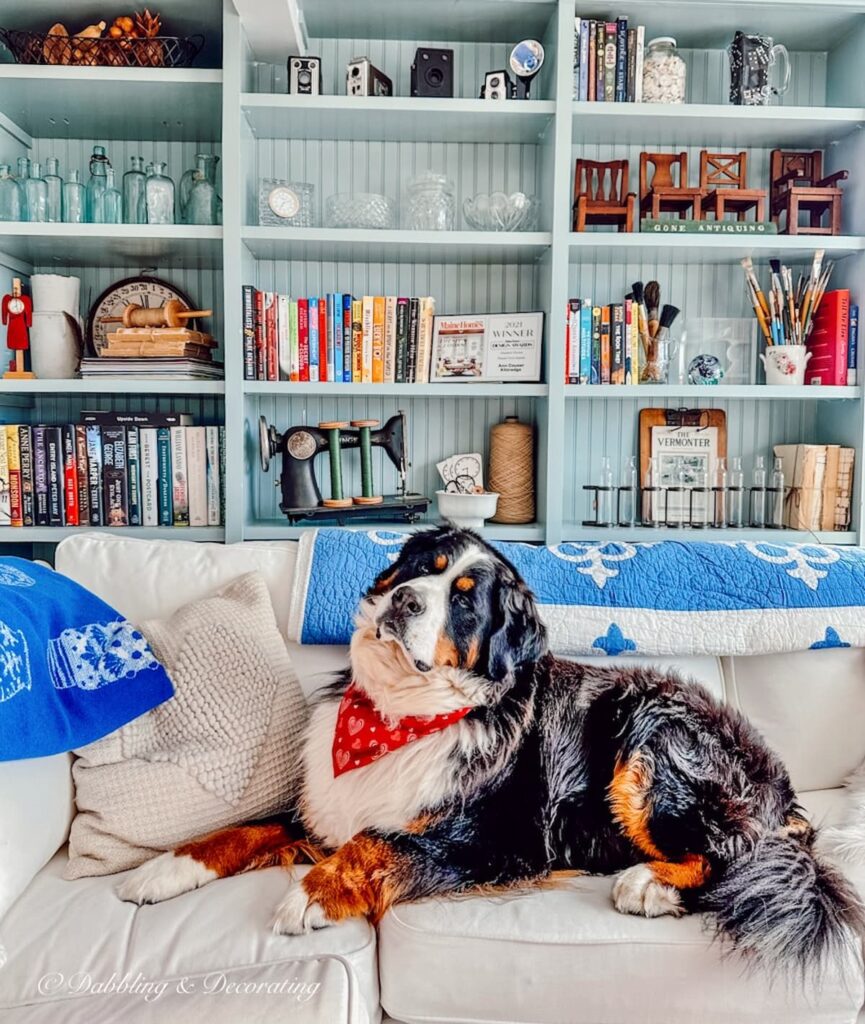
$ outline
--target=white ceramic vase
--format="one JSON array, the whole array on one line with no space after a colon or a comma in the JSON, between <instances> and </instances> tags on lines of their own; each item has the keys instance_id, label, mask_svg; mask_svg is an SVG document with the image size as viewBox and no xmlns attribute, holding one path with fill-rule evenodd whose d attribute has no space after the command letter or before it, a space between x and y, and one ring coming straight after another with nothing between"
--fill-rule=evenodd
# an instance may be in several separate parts
<instances>
[{"instance_id":1,"label":"white ceramic vase","mask_svg":"<svg viewBox=\"0 0 865 1024\"><path fill-rule=\"evenodd\" d=\"M32 369L38 379L70 379L76 377L80 360L79 344L76 333L63 312L34 312L32 326L30 330L30 352Z\"/></svg>"}]
</instances>

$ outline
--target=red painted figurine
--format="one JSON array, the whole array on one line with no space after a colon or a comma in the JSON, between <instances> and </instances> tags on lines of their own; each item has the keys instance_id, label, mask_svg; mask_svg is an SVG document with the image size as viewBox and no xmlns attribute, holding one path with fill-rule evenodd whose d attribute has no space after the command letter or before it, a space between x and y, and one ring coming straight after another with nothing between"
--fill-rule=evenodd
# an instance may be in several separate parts
<instances>
[{"instance_id":1,"label":"red painted figurine","mask_svg":"<svg viewBox=\"0 0 865 1024\"><path fill-rule=\"evenodd\" d=\"M12 284L12 293L3 296L0 312L3 324L7 326L7 346L15 355L14 363L10 361L10 370L4 374L4 378L31 378L35 375L24 370L24 353L29 347L28 329L32 324L32 301L29 296L23 295L20 279L14 278Z\"/></svg>"}]
</instances>

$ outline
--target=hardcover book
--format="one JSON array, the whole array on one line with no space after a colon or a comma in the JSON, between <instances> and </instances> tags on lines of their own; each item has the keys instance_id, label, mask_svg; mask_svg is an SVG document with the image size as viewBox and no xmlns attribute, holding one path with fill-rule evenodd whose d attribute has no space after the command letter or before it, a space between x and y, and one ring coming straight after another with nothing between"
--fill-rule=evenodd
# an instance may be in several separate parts
<instances>
[{"instance_id":1,"label":"hardcover book","mask_svg":"<svg viewBox=\"0 0 865 1024\"><path fill-rule=\"evenodd\" d=\"M86 525L91 523L90 514L89 470L87 455L87 448L86 427L82 424L76 424L75 431L76 466L77 473L79 514L80 525Z\"/></svg>"},{"instance_id":2,"label":"hardcover book","mask_svg":"<svg viewBox=\"0 0 865 1024\"><path fill-rule=\"evenodd\" d=\"M18 432L17 426L8 425L4 428L9 482L10 526L19 527L23 526L20 456Z\"/></svg>"},{"instance_id":3,"label":"hardcover book","mask_svg":"<svg viewBox=\"0 0 865 1024\"><path fill-rule=\"evenodd\" d=\"M431 371L433 326L435 307L435 303L432 297L427 296L419 299L418 345L416 361L415 383L429 383Z\"/></svg>"},{"instance_id":4,"label":"hardcover book","mask_svg":"<svg viewBox=\"0 0 865 1024\"><path fill-rule=\"evenodd\" d=\"M75 432L75 426L72 424L62 426L64 498L64 517L66 526L80 526L80 515L78 497L77 458Z\"/></svg>"},{"instance_id":5,"label":"hardcover book","mask_svg":"<svg viewBox=\"0 0 865 1024\"><path fill-rule=\"evenodd\" d=\"M615 102L625 102L628 97L628 19L620 17L616 23L616 55L615 78Z\"/></svg>"},{"instance_id":6,"label":"hardcover book","mask_svg":"<svg viewBox=\"0 0 865 1024\"><path fill-rule=\"evenodd\" d=\"M186 457L188 489L189 526L194 527L204 527L208 525L207 462L206 435L204 426L185 428L186 436Z\"/></svg>"},{"instance_id":7,"label":"hardcover book","mask_svg":"<svg viewBox=\"0 0 865 1024\"><path fill-rule=\"evenodd\" d=\"M855 386L857 382L858 344L859 322L859 305L850 305L848 344L847 371L847 380L846 382L848 386Z\"/></svg>"},{"instance_id":8,"label":"hardcover book","mask_svg":"<svg viewBox=\"0 0 865 1024\"><path fill-rule=\"evenodd\" d=\"M363 301L359 299L353 299L352 304L352 383L361 383L363 379Z\"/></svg>"},{"instance_id":9,"label":"hardcover book","mask_svg":"<svg viewBox=\"0 0 865 1024\"><path fill-rule=\"evenodd\" d=\"M171 485L173 513L173 525L181 527L189 526L189 499L185 428L179 427L172 427L170 431L171 447Z\"/></svg>"},{"instance_id":10,"label":"hardcover book","mask_svg":"<svg viewBox=\"0 0 865 1024\"><path fill-rule=\"evenodd\" d=\"M396 306L397 300L395 296L388 296L385 300L384 362L384 383L394 383L396 379Z\"/></svg>"},{"instance_id":11,"label":"hardcover book","mask_svg":"<svg viewBox=\"0 0 865 1024\"><path fill-rule=\"evenodd\" d=\"M600 369L600 383L605 384L611 383L611 340L610 307L605 305L601 309L600 344L600 354L601 358Z\"/></svg>"},{"instance_id":12,"label":"hardcover book","mask_svg":"<svg viewBox=\"0 0 865 1024\"><path fill-rule=\"evenodd\" d=\"M243 300L243 356L244 380L256 380L256 366L255 351L256 347L255 334L255 289L251 286L243 286L242 294Z\"/></svg>"},{"instance_id":13,"label":"hardcover book","mask_svg":"<svg viewBox=\"0 0 865 1024\"><path fill-rule=\"evenodd\" d=\"M408 383L416 383L416 378L418 339L420 306L418 297L412 297L409 301L409 321L406 368L406 378Z\"/></svg>"},{"instance_id":14,"label":"hardcover book","mask_svg":"<svg viewBox=\"0 0 865 1024\"><path fill-rule=\"evenodd\" d=\"M374 300L372 296L364 296L362 300L362 375L361 379L362 383L372 383L373 377L373 334Z\"/></svg>"},{"instance_id":15,"label":"hardcover book","mask_svg":"<svg viewBox=\"0 0 865 1024\"><path fill-rule=\"evenodd\" d=\"M309 382L319 382L320 378L319 359L319 327L318 298L309 298L308 306L309 362Z\"/></svg>"},{"instance_id":16,"label":"hardcover book","mask_svg":"<svg viewBox=\"0 0 865 1024\"><path fill-rule=\"evenodd\" d=\"M126 428L113 428L109 427L102 430L103 480L103 500L105 525L109 527L124 527L129 525L126 446Z\"/></svg>"},{"instance_id":17,"label":"hardcover book","mask_svg":"<svg viewBox=\"0 0 865 1024\"><path fill-rule=\"evenodd\" d=\"M353 376L353 356L352 307L353 299L350 294L342 294L342 314L341 319L343 339L343 382L352 384Z\"/></svg>"},{"instance_id":18,"label":"hardcover book","mask_svg":"<svg viewBox=\"0 0 865 1024\"><path fill-rule=\"evenodd\" d=\"M45 437L48 486L48 526L64 526L64 466L62 436L60 426L46 427Z\"/></svg>"},{"instance_id":19,"label":"hardcover book","mask_svg":"<svg viewBox=\"0 0 865 1024\"><path fill-rule=\"evenodd\" d=\"M172 526L174 522L171 441L171 430L178 428L158 427L157 431L158 481L158 514L160 526Z\"/></svg>"},{"instance_id":20,"label":"hardcover book","mask_svg":"<svg viewBox=\"0 0 865 1024\"><path fill-rule=\"evenodd\" d=\"M409 311L410 301L407 297L398 297L396 305L396 354L395 383L406 383L407 377Z\"/></svg>"},{"instance_id":21,"label":"hardcover book","mask_svg":"<svg viewBox=\"0 0 865 1024\"><path fill-rule=\"evenodd\" d=\"M159 525L159 479L157 433L156 428L140 428L139 434L141 467L141 489L142 525L146 527L155 527Z\"/></svg>"},{"instance_id":22,"label":"hardcover book","mask_svg":"<svg viewBox=\"0 0 865 1024\"><path fill-rule=\"evenodd\" d=\"M289 380L293 382L300 382L300 361L298 304L296 300L285 297L287 344L289 355Z\"/></svg>"},{"instance_id":23,"label":"hardcover book","mask_svg":"<svg viewBox=\"0 0 865 1024\"><path fill-rule=\"evenodd\" d=\"M206 431L206 486L207 508L207 526L220 526L221 483L219 426L207 426Z\"/></svg>"},{"instance_id":24,"label":"hardcover book","mask_svg":"<svg viewBox=\"0 0 865 1024\"><path fill-rule=\"evenodd\" d=\"M0 526L11 526L11 497L6 435L4 430L0 430Z\"/></svg>"},{"instance_id":25,"label":"hardcover book","mask_svg":"<svg viewBox=\"0 0 865 1024\"><path fill-rule=\"evenodd\" d=\"M616 98L617 52L617 26L615 22L607 22L605 26L604 61L604 102L614 102Z\"/></svg>"},{"instance_id":26,"label":"hardcover book","mask_svg":"<svg viewBox=\"0 0 865 1024\"><path fill-rule=\"evenodd\" d=\"M32 438L30 426L20 425L18 429L21 472L22 514L23 526L28 527L35 525L35 506Z\"/></svg>"},{"instance_id":27,"label":"hardcover book","mask_svg":"<svg viewBox=\"0 0 865 1024\"><path fill-rule=\"evenodd\" d=\"M88 492L90 515L90 525L97 526L104 525L104 517L102 484L103 462L102 441L101 436L102 428L98 425L86 425L86 437L88 472ZM38 508L38 480L39 450L35 443L36 439L34 434L34 456L36 460L37 474L37 510Z\"/></svg>"},{"instance_id":28,"label":"hardcover book","mask_svg":"<svg viewBox=\"0 0 865 1024\"><path fill-rule=\"evenodd\" d=\"M543 312L448 317L439 315L434 318L431 381L538 381L540 377L541 342L543 329Z\"/></svg>"},{"instance_id":29,"label":"hardcover book","mask_svg":"<svg viewBox=\"0 0 865 1024\"><path fill-rule=\"evenodd\" d=\"M130 526L142 526L140 447L140 440L139 427L128 427L126 440L128 505L128 517Z\"/></svg>"},{"instance_id":30,"label":"hardcover book","mask_svg":"<svg viewBox=\"0 0 865 1024\"><path fill-rule=\"evenodd\" d=\"M847 288L826 292L815 316L808 346L811 356L806 366L805 377L806 384L835 386L847 386L850 293Z\"/></svg>"}]
</instances>

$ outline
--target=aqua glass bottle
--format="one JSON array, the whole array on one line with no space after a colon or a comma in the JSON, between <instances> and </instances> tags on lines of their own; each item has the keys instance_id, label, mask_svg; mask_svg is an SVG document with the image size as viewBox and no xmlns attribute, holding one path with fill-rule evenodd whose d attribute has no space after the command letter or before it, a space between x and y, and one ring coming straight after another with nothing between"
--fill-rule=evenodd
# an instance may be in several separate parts
<instances>
[{"instance_id":1,"label":"aqua glass bottle","mask_svg":"<svg viewBox=\"0 0 865 1024\"><path fill-rule=\"evenodd\" d=\"M110 224L123 224L123 205L122 194L115 184L115 173L113 168L109 167L106 171L106 188L102 195L102 209L103 223Z\"/></svg>"},{"instance_id":2,"label":"aqua glass bottle","mask_svg":"<svg viewBox=\"0 0 865 1024\"><path fill-rule=\"evenodd\" d=\"M146 197L146 176L143 169L143 157L133 155L131 159L132 167L123 175L123 221L128 224L147 224Z\"/></svg>"},{"instance_id":3,"label":"aqua glass bottle","mask_svg":"<svg viewBox=\"0 0 865 1024\"><path fill-rule=\"evenodd\" d=\"M192 225L212 225L216 223L216 206L217 196L214 184L209 180L204 166L200 163L193 176L193 184L185 210L184 223Z\"/></svg>"},{"instance_id":4,"label":"aqua glass bottle","mask_svg":"<svg viewBox=\"0 0 865 1024\"><path fill-rule=\"evenodd\" d=\"M63 181L59 173L59 160L55 157L50 157L45 160L46 170L44 176L48 192L47 215L48 222L55 223L63 222L62 203Z\"/></svg>"},{"instance_id":5,"label":"aqua glass bottle","mask_svg":"<svg viewBox=\"0 0 865 1024\"><path fill-rule=\"evenodd\" d=\"M146 192L147 219L149 224L175 224L174 212L175 192L173 180L166 173L167 163L156 161L153 166L153 174L146 181Z\"/></svg>"},{"instance_id":6,"label":"aqua glass bottle","mask_svg":"<svg viewBox=\"0 0 865 1024\"><path fill-rule=\"evenodd\" d=\"M198 153L195 158L196 162L195 168L186 170L180 180L177 191L177 198L178 208L181 220L186 223L196 223L187 219L186 212L193 188L197 180L198 171L202 171L209 182L216 188L216 173L219 157L214 154Z\"/></svg>"},{"instance_id":7,"label":"aqua glass bottle","mask_svg":"<svg viewBox=\"0 0 865 1024\"><path fill-rule=\"evenodd\" d=\"M22 220L25 221L29 220L27 205L26 182L30 175L30 161L28 157L24 156L18 158L17 163L17 180L22 199Z\"/></svg>"},{"instance_id":8,"label":"aqua glass bottle","mask_svg":"<svg viewBox=\"0 0 865 1024\"><path fill-rule=\"evenodd\" d=\"M79 170L75 169L69 171L69 177L63 186L63 220L68 223L84 223L86 219L86 188L80 180Z\"/></svg>"},{"instance_id":9,"label":"aqua glass bottle","mask_svg":"<svg viewBox=\"0 0 865 1024\"><path fill-rule=\"evenodd\" d=\"M28 218L30 222L39 223L45 223L48 219L48 185L41 176L41 165L37 162L33 162L30 167L30 174L25 183L25 191L27 200Z\"/></svg>"},{"instance_id":10,"label":"aqua glass bottle","mask_svg":"<svg viewBox=\"0 0 865 1024\"><path fill-rule=\"evenodd\" d=\"M103 222L103 212L101 198L106 186L106 172L110 164L104 147L95 145L90 160L90 176L87 186L87 220L97 224Z\"/></svg>"},{"instance_id":11,"label":"aqua glass bottle","mask_svg":"<svg viewBox=\"0 0 865 1024\"><path fill-rule=\"evenodd\" d=\"M16 178L12 176L10 165L6 164L0 164L0 221L21 221L24 206L23 193Z\"/></svg>"}]
</instances>

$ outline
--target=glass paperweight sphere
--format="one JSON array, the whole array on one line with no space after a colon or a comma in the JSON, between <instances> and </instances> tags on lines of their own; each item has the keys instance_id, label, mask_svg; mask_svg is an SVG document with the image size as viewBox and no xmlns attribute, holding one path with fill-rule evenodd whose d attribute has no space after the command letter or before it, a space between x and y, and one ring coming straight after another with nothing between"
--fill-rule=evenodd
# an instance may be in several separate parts
<instances>
[{"instance_id":1,"label":"glass paperweight sphere","mask_svg":"<svg viewBox=\"0 0 865 1024\"><path fill-rule=\"evenodd\" d=\"M0 221L20 221L24 219L24 197L18 181L11 175L11 167L7 164L0 164Z\"/></svg>"},{"instance_id":2,"label":"glass paperweight sphere","mask_svg":"<svg viewBox=\"0 0 865 1024\"><path fill-rule=\"evenodd\" d=\"M718 385L724 377L724 370L720 360L717 356L710 354L701 354L694 357L688 365L688 381L694 385Z\"/></svg>"},{"instance_id":3,"label":"glass paperweight sphere","mask_svg":"<svg viewBox=\"0 0 865 1024\"><path fill-rule=\"evenodd\" d=\"M174 212L175 198L174 182L166 173L167 164L163 162L155 162L153 166L153 173L146 181L146 195L147 217L149 224L175 224Z\"/></svg>"}]
</instances>

